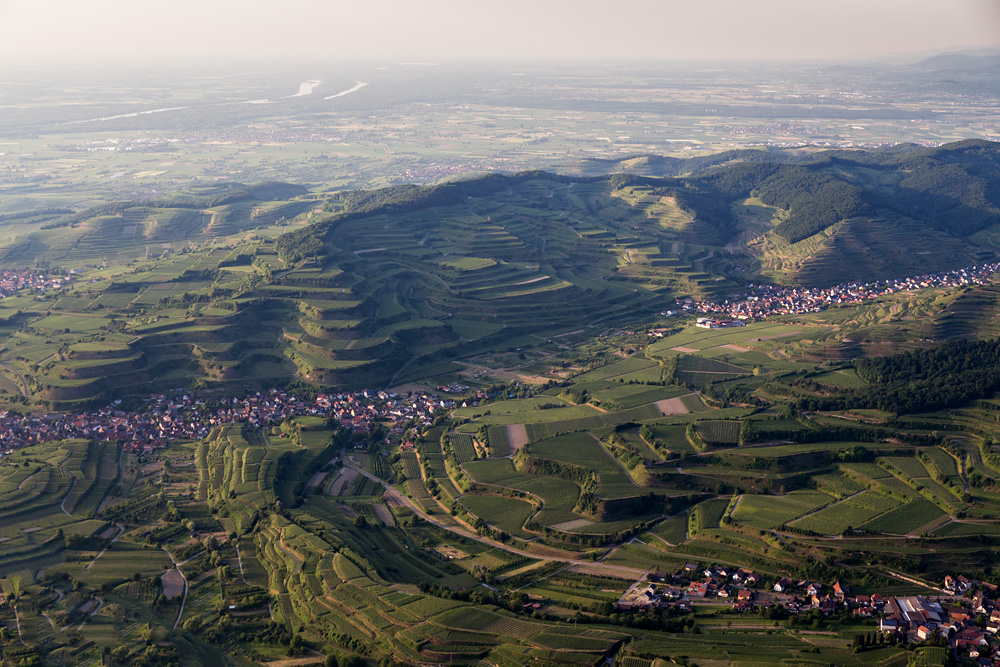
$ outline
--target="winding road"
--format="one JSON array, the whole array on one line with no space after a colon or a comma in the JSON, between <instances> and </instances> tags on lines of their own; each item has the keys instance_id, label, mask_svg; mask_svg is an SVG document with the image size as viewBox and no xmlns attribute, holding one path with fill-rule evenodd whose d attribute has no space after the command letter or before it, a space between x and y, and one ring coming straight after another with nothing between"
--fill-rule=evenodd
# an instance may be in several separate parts
<instances>
[{"instance_id":1,"label":"winding road","mask_svg":"<svg viewBox=\"0 0 1000 667\"><path fill-rule=\"evenodd\" d=\"M173 626L171 628L176 629L182 617L189 588L188 581L179 566L180 565L175 559L171 552L164 546L163 549L170 559L177 571L180 575L184 583L184 589L179 610Z\"/></svg>"},{"instance_id":2,"label":"winding road","mask_svg":"<svg viewBox=\"0 0 1000 667\"><path fill-rule=\"evenodd\" d=\"M599 572L611 577L639 578L647 576L649 570L609 564L583 559L567 552L563 556L545 555L515 548L465 529L443 523L429 515L411 499L398 491L385 481L345 460L344 466L376 482L384 488L386 498L398 505L405 505L424 521L465 538L524 557L541 561L566 563L570 566L585 566L591 572Z\"/></svg>"},{"instance_id":3,"label":"winding road","mask_svg":"<svg viewBox=\"0 0 1000 667\"><path fill-rule=\"evenodd\" d=\"M10 372L18 378L18 388L23 397L29 397L28 388L28 384L25 378L15 369L5 364L0 364L0 369L2 369Z\"/></svg>"},{"instance_id":4,"label":"winding road","mask_svg":"<svg viewBox=\"0 0 1000 667\"><path fill-rule=\"evenodd\" d=\"M72 516L70 512L66 510L65 505L66 502L73 491L77 483L77 479L75 476L72 480L70 488L67 492L65 496L62 501L61 506L62 511L67 515Z\"/></svg>"},{"instance_id":5,"label":"winding road","mask_svg":"<svg viewBox=\"0 0 1000 667\"><path fill-rule=\"evenodd\" d=\"M89 570L93 565L106 551L108 547L103 548L86 567L85 570L89 571ZM119 531L117 535L112 539L109 545L115 542L123 535L125 531L125 527L119 524L115 524Z\"/></svg>"}]
</instances>

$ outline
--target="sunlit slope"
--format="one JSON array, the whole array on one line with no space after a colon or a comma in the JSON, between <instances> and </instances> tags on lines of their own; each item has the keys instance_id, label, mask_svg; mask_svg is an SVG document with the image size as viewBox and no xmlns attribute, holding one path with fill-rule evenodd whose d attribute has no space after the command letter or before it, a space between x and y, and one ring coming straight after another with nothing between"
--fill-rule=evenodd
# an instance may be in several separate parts
<instances>
[{"instance_id":1,"label":"sunlit slope","mask_svg":"<svg viewBox=\"0 0 1000 667\"><path fill-rule=\"evenodd\" d=\"M617 195L608 179L569 179L547 174L527 174L509 177L493 177L456 186L462 192L449 197L435 196L434 191L406 188L361 200L357 193L333 198L326 207L336 214L326 221L279 239L276 245L282 261L302 268L277 278L278 283L256 293L274 302L281 290L297 299L308 294L283 329L283 337L291 342L290 357L304 375L336 382L347 367L352 375L368 371L383 372L401 363L436 364L485 345L494 345L527 333L552 332L608 323L666 307L679 293L703 296L719 292L719 282L672 253L672 234L644 209ZM312 277L337 267L337 285L349 285L354 301L324 300L321 284Z\"/></svg>"}]
</instances>

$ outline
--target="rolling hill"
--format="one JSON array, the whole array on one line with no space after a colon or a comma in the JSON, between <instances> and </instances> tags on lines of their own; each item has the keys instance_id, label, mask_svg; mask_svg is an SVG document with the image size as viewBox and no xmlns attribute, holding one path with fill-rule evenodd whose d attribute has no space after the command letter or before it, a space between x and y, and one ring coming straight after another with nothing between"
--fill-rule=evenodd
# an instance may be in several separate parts
<instances>
[{"instance_id":1,"label":"rolling hill","mask_svg":"<svg viewBox=\"0 0 1000 667\"><path fill-rule=\"evenodd\" d=\"M285 184L215 186L154 201L126 202L69 214L61 210L7 223L25 225L24 241L2 249L2 265L34 263L72 268L99 262L107 266L58 302L24 300L9 312L3 359L27 377L34 397L60 405L97 399L127 386L139 394L160 385L221 384L284 378L331 385L379 386L454 370L454 362L481 354L554 343L570 332L646 321L684 296L719 300L740 294L747 280L817 286L936 272L994 259L1000 243L1000 143L968 141L930 149L909 146L867 151L831 151L809 155L762 151L731 152L692 160L632 158L602 166L616 173L589 176L540 172L497 174L429 187L406 185L378 190L317 193Z\"/></svg>"}]
</instances>

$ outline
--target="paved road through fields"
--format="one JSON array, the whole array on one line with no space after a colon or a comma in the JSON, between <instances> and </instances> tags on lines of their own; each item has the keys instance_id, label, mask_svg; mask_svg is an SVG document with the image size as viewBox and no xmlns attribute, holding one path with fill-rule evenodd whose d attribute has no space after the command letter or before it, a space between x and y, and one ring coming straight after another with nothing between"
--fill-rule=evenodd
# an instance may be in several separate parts
<instances>
[{"instance_id":1,"label":"paved road through fields","mask_svg":"<svg viewBox=\"0 0 1000 667\"><path fill-rule=\"evenodd\" d=\"M644 577L648 574L649 570L609 564L579 558L569 552L559 556L539 554L515 548L465 529L443 523L429 515L417 504L383 480L356 466L345 459L345 466L380 484L384 488L387 499L398 505L405 505L422 519L440 528L469 539L525 557L541 561L566 563L572 565L585 565L589 571L619 578L623 577L632 579Z\"/></svg>"}]
</instances>

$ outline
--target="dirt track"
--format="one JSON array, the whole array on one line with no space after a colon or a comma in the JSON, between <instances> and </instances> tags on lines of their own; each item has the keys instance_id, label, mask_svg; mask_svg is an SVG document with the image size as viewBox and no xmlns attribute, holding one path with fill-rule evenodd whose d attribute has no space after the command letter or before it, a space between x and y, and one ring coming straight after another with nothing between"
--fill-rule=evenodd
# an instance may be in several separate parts
<instances>
[{"instance_id":1,"label":"dirt track","mask_svg":"<svg viewBox=\"0 0 1000 667\"><path fill-rule=\"evenodd\" d=\"M550 555L518 549L453 525L446 524L427 514L419 505L400 493L386 482L349 463L345 466L378 483L384 488L386 501L392 505L408 507L418 516L425 521L438 527L471 540L507 551L514 554L545 561L566 563L570 565L584 565L605 576L632 578L645 577L650 570L582 560L578 554L552 549L551 551L560 555Z\"/></svg>"}]
</instances>

